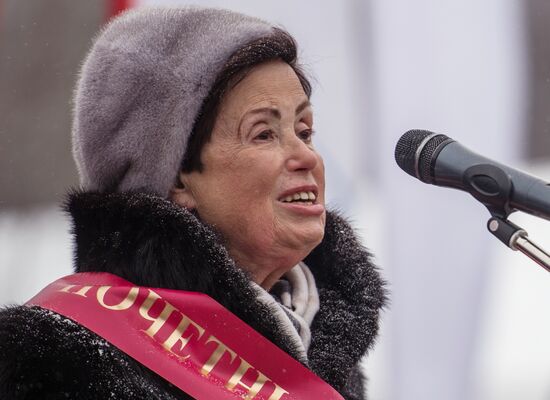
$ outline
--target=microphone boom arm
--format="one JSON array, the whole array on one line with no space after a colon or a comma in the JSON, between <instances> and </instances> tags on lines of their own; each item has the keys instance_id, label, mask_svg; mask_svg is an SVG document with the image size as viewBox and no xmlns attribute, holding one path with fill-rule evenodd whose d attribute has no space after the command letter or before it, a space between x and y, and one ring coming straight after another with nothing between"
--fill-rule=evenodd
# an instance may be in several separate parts
<instances>
[{"instance_id":1,"label":"microphone boom arm","mask_svg":"<svg viewBox=\"0 0 550 400\"><path fill-rule=\"evenodd\" d=\"M489 219L487 226L489 231L507 246L513 250L521 252L541 266L547 271L550 272L550 254L539 246L530 240L526 231L512 222L494 215L493 217Z\"/></svg>"}]
</instances>

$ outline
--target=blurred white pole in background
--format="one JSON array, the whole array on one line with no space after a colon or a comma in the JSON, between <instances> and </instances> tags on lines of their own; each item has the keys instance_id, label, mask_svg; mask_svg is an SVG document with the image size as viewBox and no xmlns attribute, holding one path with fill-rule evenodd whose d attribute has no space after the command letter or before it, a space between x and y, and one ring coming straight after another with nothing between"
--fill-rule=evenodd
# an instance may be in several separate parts
<instances>
[{"instance_id":1,"label":"blurred white pole in background","mask_svg":"<svg viewBox=\"0 0 550 400\"><path fill-rule=\"evenodd\" d=\"M377 78L376 92L367 92L378 105L378 123L381 147L373 150L384 155L380 165L380 199L385 211L386 233L382 264L389 268L392 293L392 303L385 340L389 340L390 364L386 395L395 400L460 400L472 398L471 375L484 287L487 283L489 252L499 244L486 231L487 211L466 194L423 184L402 172L392 160L395 145L399 137L409 129L420 128L446 134L486 156L507 162L517 161L522 149L521 138L525 108L523 36L522 16L519 2L513 0L457 1L422 0L413 2L370 0L370 20L374 43L372 56Z\"/></svg>"}]
</instances>

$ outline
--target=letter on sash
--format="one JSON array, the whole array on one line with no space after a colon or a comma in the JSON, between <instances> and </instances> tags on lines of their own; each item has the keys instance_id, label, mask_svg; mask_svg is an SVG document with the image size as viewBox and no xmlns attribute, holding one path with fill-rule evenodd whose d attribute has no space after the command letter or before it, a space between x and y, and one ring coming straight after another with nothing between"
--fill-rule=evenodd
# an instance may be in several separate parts
<instances>
[{"instance_id":1,"label":"letter on sash","mask_svg":"<svg viewBox=\"0 0 550 400\"><path fill-rule=\"evenodd\" d=\"M147 297L141 306L139 310L140 315L145 319L153 322L149 328L144 332L151 337L154 337L156 333L160 330L173 311L177 310L170 303L162 301L166 304L165 305L159 316L156 318L152 318L149 314L149 312L157 300L162 298L159 295L150 289L148 289L149 293Z\"/></svg>"},{"instance_id":2,"label":"letter on sash","mask_svg":"<svg viewBox=\"0 0 550 400\"><path fill-rule=\"evenodd\" d=\"M121 311L126 310L131 307L134 303L136 299L139 292L139 287L132 287L129 292L125 299L119 303L114 305L107 305L104 300L105 300L105 296L107 292L112 286L101 286L97 291L97 299L101 306L108 309L117 311Z\"/></svg>"},{"instance_id":3,"label":"letter on sash","mask_svg":"<svg viewBox=\"0 0 550 400\"><path fill-rule=\"evenodd\" d=\"M196 328L198 332L197 340L204 334L205 330L185 315L181 313L182 319L174 331L162 345L169 351L175 354L179 357L184 360L190 357L190 355L185 356L181 356L173 352L172 348L177 342L181 343L179 350L180 352L186 346L193 335L192 331L187 338L182 337L185 332L190 325Z\"/></svg>"},{"instance_id":4,"label":"letter on sash","mask_svg":"<svg viewBox=\"0 0 550 400\"><path fill-rule=\"evenodd\" d=\"M232 363L236 357L236 353L230 349L216 338L212 335L206 340L205 344L212 342L216 342L217 346L215 350L209 358L207 362L202 366L201 370L201 374L205 376L209 374L219 361L223 355L227 351L230 355Z\"/></svg>"}]
</instances>

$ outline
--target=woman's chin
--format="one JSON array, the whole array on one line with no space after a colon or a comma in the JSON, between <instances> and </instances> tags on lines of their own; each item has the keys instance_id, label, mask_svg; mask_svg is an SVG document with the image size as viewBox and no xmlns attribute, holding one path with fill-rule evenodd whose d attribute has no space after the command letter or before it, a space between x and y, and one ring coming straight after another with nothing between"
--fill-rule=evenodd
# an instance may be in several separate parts
<instances>
[{"instance_id":1,"label":"woman's chin","mask_svg":"<svg viewBox=\"0 0 550 400\"><path fill-rule=\"evenodd\" d=\"M316 246L320 244L324 236L324 217L323 221L309 222L304 222L298 225L289 226L282 234L286 236L289 249L295 249L302 254L301 259L305 258Z\"/></svg>"}]
</instances>

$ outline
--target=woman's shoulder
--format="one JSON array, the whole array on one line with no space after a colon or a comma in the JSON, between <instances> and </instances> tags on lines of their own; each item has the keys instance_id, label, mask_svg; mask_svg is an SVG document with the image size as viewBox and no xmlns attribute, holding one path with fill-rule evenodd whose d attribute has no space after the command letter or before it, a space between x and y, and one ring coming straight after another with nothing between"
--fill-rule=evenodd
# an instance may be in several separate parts
<instances>
[{"instance_id":1,"label":"woman's shoulder","mask_svg":"<svg viewBox=\"0 0 550 400\"><path fill-rule=\"evenodd\" d=\"M37 398L108 398L127 399L146 398L157 399L174 398L162 387L168 384L141 366L97 335L71 320L53 312L38 307L17 306L4 308L0 313L0 391L0 398L18 399Z\"/></svg>"}]
</instances>

